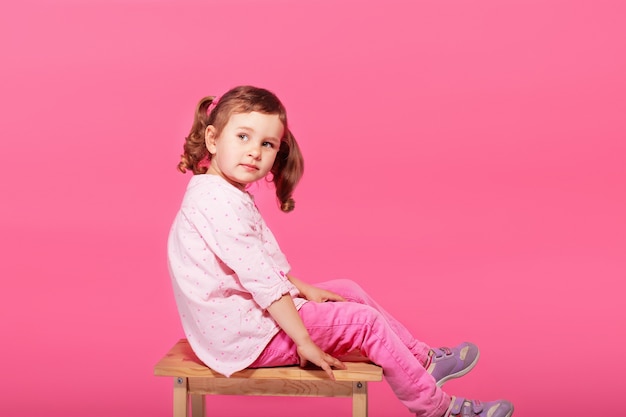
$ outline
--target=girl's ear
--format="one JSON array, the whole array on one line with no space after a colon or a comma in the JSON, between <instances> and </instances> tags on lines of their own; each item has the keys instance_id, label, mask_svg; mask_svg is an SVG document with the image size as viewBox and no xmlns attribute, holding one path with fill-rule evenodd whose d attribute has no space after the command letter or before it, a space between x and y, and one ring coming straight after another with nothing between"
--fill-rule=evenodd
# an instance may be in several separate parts
<instances>
[{"instance_id":1,"label":"girl's ear","mask_svg":"<svg viewBox=\"0 0 626 417\"><path fill-rule=\"evenodd\" d=\"M212 125L208 125L205 131L205 143L208 150L211 155L214 155L216 152L216 139L217 141L216 131L215 127Z\"/></svg>"}]
</instances>

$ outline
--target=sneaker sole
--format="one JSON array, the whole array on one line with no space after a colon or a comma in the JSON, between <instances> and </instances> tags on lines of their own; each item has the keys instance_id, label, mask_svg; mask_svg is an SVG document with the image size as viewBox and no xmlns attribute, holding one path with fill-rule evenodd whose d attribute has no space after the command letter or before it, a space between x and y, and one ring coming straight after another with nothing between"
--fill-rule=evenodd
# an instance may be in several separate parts
<instances>
[{"instance_id":1,"label":"sneaker sole","mask_svg":"<svg viewBox=\"0 0 626 417\"><path fill-rule=\"evenodd\" d=\"M456 373L451 374L443 378L435 384L440 388L444 385L443 384L452 379L458 378L465 375L471 371L475 366L477 364L478 360L480 357L480 351L478 351L478 353L476 357L472 363L466 368ZM510 417L510 414L506 416L506 417Z\"/></svg>"}]
</instances>

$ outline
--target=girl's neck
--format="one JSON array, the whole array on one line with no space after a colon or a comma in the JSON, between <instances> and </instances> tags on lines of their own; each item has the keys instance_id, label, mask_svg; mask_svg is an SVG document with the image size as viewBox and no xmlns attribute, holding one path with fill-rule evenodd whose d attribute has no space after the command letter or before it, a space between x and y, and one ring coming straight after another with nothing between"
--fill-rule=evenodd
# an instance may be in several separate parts
<instances>
[{"instance_id":1,"label":"girl's neck","mask_svg":"<svg viewBox=\"0 0 626 417\"><path fill-rule=\"evenodd\" d=\"M241 191L244 192L246 191L247 184L241 184L230 180L222 174L222 173L211 167L209 167L208 172L207 170L206 175L212 175L220 177L222 179Z\"/></svg>"}]
</instances>

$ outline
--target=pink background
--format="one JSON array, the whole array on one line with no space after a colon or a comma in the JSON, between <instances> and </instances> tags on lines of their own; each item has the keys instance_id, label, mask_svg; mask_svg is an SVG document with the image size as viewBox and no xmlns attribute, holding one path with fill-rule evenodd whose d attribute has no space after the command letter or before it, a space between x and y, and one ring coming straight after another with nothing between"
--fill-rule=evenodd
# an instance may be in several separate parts
<instances>
[{"instance_id":1,"label":"pink background","mask_svg":"<svg viewBox=\"0 0 626 417\"><path fill-rule=\"evenodd\" d=\"M482 359L471 374L446 386L447 392L486 400L503 397L516 403L516 417L556 415L603 415L622 411L626 316L623 285L626 274L626 8L622 1L297 1L28 1L4 4L0 12L1 132L0 233L2 240L0 416L170 416L171 380L152 376L152 365L182 335L167 273L165 239L189 177L174 170L198 99L243 83L273 89L289 108L290 122L306 157L306 174L297 192L297 211L286 216L276 209L270 189L254 188L260 206L300 278L313 282L338 276L357 280L425 341L439 346L472 339L482 347ZM229 416L290 416L349 415L349 400L295 399L253 398L210 398L210 407ZM371 385L370 415L385 417L409 415L385 383Z\"/></svg>"}]
</instances>

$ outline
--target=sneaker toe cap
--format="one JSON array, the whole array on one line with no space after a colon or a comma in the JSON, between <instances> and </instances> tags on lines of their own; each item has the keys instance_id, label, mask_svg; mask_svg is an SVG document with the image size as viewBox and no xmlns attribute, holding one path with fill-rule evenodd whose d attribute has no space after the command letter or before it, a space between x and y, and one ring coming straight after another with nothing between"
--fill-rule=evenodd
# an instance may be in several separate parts
<instances>
[{"instance_id":1,"label":"sneaker toe cap","mask_svg":"<svg viewBox=\"0 0 626 417\"><path fill-rule=\"evenodd\" d=\"M486 409L485 417L510 417L513 412L513 408L514 408L512 403L506 400L501 400L489 403Z\"/></svg>"}]
</instances>

